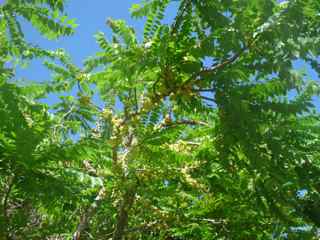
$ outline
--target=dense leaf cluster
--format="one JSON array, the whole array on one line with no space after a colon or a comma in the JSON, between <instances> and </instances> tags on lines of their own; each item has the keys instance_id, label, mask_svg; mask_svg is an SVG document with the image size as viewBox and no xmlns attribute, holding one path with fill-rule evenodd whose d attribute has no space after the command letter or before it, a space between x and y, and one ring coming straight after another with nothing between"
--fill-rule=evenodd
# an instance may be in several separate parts
<instances>
[{"instance_id":1,"label":"dense leaf cluster","mask_svg":"<svg viewBox=\"0 0 320 240\"><path fill-rule=\"evenodd\" d=\"M102 50L85 60L83 69L77 68L63 50L48 51L26 42L19 21L19 15L31 23L44 36L50 39L73 34L75 23L64 14L64 1L39 0L29 1L8 0L0 9L0 239L167 239L317 239L320 225L319 183L320 165L320 135L319 114L314 104L320 92L316 77L320 72L318 60L320 56L320 4L318 0L297 0L287 1L265 0L221 0L217 1L191 0L169 1L145 0L131 7L132 18L145 18L145 27L142 40L124 20L108 19L107 23L114 33L109 39L100 32L94 37ZM44 63L53 74L52 80L44 84L16 83L12 67L34 58L45 58ZM178 5L175 19L169 24L163 24L167 7L174 2ZM62 94L59 101L54 107L41 103L40 99L52 94ZM307 72L295 67L298 61L307 67ZM100 96L103 105L94 101L94 96ZM77 95L70 94L77 88Z\"/></svg>"}]
</instances>

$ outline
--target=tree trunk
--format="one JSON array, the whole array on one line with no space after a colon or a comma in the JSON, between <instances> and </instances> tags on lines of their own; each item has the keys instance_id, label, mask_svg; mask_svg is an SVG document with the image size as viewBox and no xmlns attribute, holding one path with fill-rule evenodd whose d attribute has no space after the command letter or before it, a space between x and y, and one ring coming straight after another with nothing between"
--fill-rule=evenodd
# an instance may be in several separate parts
<instances>
[{"instance_id":1,"label":"tree trunk","mask_svg":"<svg viewBox=\"0 0 320 240\"><path fill-rule=\"evenodd\" d=\"M132 186L125 194L123 200L119 208L115 229L112 240L122 240L124 236L125 231L128 225L128 221L129 211L133 204L135 199L136 187L137 186Z\"/></svg>"},{"instance_id":2,"label":"tree trunk","mask_svg":"<svg viewBox=\"0 0 320 240\"><path fill-rule=\"evenodd\" d=\"M80 240L83 233L88 227L89 222L91 218L95 213L97 209L100 205L106 194L105 192L105 188L103 186L99 191L97 196L94 201L87 209L85 213L80 217L80 221L78 225L76 230L73 235L73 240Z\"/></svg>"},{"instance_id":3,"label":"tree trunk","mask_svg":"<svg viewBox=\"0 0 320 240\"><path fill-rule=\"evenodd\" d=\"M3 218L4 224L3 229L1 226L0 229L2 229L4 238L6 240L10 240L12 239L10 235L9 224L9 220L8 211L9 205L8 207L10 195L14 185L15 177L16 176L11 176L8 178L8 182L6 187L5 190L3 201Z\"/></svg>"}]
</instances>

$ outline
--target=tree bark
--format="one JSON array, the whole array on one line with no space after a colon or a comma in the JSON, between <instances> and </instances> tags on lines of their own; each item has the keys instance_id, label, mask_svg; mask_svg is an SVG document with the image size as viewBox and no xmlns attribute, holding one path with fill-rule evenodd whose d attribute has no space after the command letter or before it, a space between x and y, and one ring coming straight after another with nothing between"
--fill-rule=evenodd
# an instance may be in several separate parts
<instances>
[{"instance_id":1,"label":"tree bark","mask_svg":"<svg viewBox=\"0 0 320 240\"><path fill-rule=\"evenodd\" d=\"M122 240L124 236L125 231L128 225L128 221L129 211L133 204L135 199L136 190L136 186L132 186L125 194L123 200L119 208L116 223L115 229L112 240Z\"/></svg>"},{"instance_id":2,"label":"tree bark","mask_svg":"<svg viewBox=\"0 0 320 240\"><path fill-rule=\"evenodd\" d=\"M4 225L2 231L3 229L4 239L6 240L10 240L12 239L10 235L9 226L8 206L10 195L10 194L13 188L15 179L15 176L11 176L8 178L8 182L6 187L5 194L3 200L3 213Z\"/></svg>"},{"instance_id":3,"label":"tree bark","mask_svg":"<svg viewBox=\"0 0 320 240\"><path fill-rule=\"evenodd\" d=\"M83 232L88 228L89 222L91 218L95 213L97 209L100 205L106 194L105 192L105 188L103 186L99 191L93 203L89 206L84 214L80 217L80 221L78 225L76 230L73 235L73 240L80 240L82 235L83 235Z\"/></svg>"}]
</instances>

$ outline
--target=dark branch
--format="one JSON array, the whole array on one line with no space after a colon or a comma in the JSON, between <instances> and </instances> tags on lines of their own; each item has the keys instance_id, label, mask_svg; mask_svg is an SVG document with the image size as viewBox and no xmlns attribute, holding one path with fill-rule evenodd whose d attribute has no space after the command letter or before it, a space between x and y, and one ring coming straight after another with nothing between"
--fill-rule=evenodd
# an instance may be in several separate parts
<instances>
[{"instance_id":1,"label":"dark branch","mask_svg":"<svg viewBox=\"0 0 320 240\"><path fill-rule=\"evenodd\" d=\"M160 128L171 127L173 127L181 125L187 125L194 126L199 125L204 126L208 126L208 123L202 121L192 120L176 120L178 121L170 122L165 123L167 122L165 122L160 125Z\"/></svg>"},{"instance_id":2,"label":"dark branch","mask_svg":"<svg viewBox=\"0 0 320 240\"><path fill-rule=\"evenodd\" d=\"M215 64L209 68L208 69L204 69L199 72L198 75L206 75L211 74L219 70L221 70L226 67L230 65L240 58L245 51L248 50L251 45L250 43L248 46L243 48L237 53L233 56L228 59L225 60L220 63Z\"/></svg>"},{"instance_id":3,"label":"dark branch","mask_svg":"<svg viewBox=\"0 0 320 240\"><path fill-rule=\"evenodd\" d=\"M192 89L193 91L198 92L213 92L216 90L212 88L210 89Z\"/></svg>"},{"instance_id":4,"label":"dark branch","mask_svg":"<svg viewBox=\"0 0 320 240\"><path fill-rule=\"evenodd\" d=\"M204 96L200 96L201 98L208 101L214 102L216 101L212 98L211 98Z\"/></svg>"},{"instance_id":5,"label":"dark branch","mask_svg":"<svg viewBox=\"0 0 320 240\"><path fill-rule=\"evenodd\" d=\"M113 234L112 240L122 240L126 230L128 223L129 211L133 204L135 199L136 187L137 186L134 186L129 189L128 189L123 198L123 200L118 211L118 214L116 222L115 230Z\"/></svg>"}]
</instances>

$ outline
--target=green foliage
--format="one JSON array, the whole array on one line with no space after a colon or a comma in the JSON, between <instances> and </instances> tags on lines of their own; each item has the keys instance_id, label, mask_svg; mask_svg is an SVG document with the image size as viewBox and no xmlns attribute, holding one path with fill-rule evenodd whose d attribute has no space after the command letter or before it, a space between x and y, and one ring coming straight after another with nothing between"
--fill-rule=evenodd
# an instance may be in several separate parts
<instances>
[{"instance_id":1,"label":"green foliage","mask_svg":"<svg viewBox=\"0 0 320 240\"><path fill-rule=\"evenodd\" d=\"M63 14L63 1L10 1L0 7L0 85L0 239L83 239L318 239L319 225L320 117L314 104L320 93L317 81L309 73L309 69L320 74L318 63L320 55L320 6L317 0L276 1L266 0L213 1L185 0L179 1L175 17L169 25L161 23L171 1L147 0L132 6L131 13L133 18L145 18L144 38L140 41L134 30L122 20L109 19L107 23L114 35L108 40L101 31L95 35L101 51L85 60L83 69L78 68L64 50L48 51L37 48L26 42L17 15L29 21L46 37L55 38L72 34L75 24ZM6 69L8 62L31 59L37 57L47 57L44 64L52 73L52 80L43 84L15 83L12 69ZM51 106L39 102L50 94L59 96L57 103ZM308 72L294 68L296 60L306 64ZM97 95L102 103L94 100Z\"/></svg>"},{"instance_id":2,"label":"green foliage","mask_svg":"<svg viewBox=\"0 0 320 240\"><path fill-rule=\"evenodd\" d=\"M67 19L67 16L63 14L64 6L64 1L31 1L9 0L0 6L1 44L1 48L4 54L1 54L1 58L4 57L15 56L24 59L29 59L35 57L51 56L50 52L38 48L29 43L24 40L24 33L19 18L20 16L29 22L44 36L50 39L54 39L59 37L73 34L74 30L73 30L76 26L75 22L71 19Z\"/></svg>"}]
</instances>

